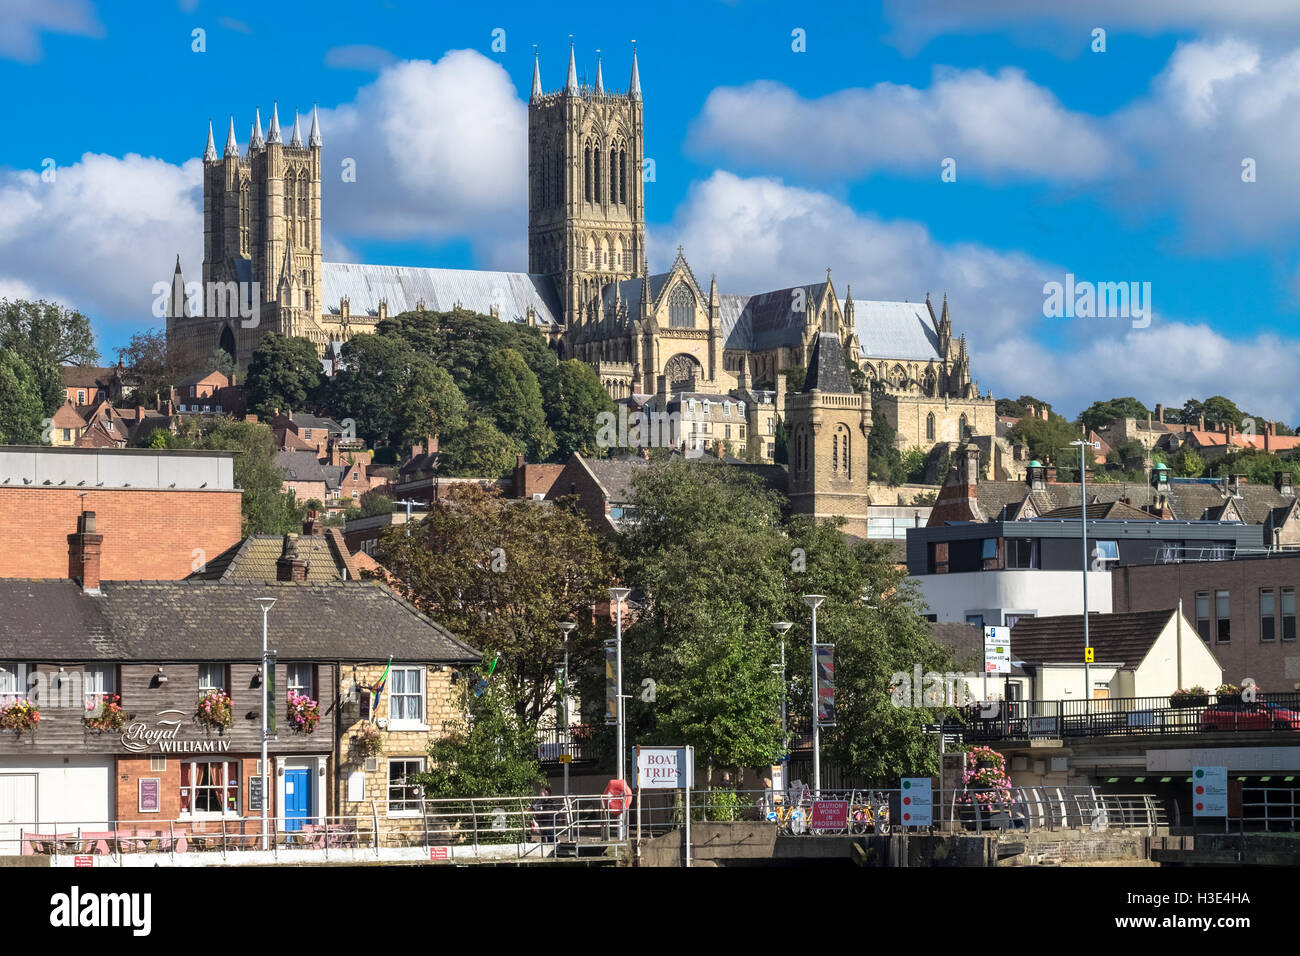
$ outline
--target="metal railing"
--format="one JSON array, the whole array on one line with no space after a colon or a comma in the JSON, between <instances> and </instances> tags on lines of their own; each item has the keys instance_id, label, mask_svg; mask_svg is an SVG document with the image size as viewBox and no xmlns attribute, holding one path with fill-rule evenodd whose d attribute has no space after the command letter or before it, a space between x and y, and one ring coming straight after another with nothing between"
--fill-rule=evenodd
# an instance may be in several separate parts
<instances>
[{"instance_id":1,"label":"metal railing","mask_svg":"<svg viewBox=\"0 0 1300 956\"><path fill-rule=\"evenodd\" d=\"M567 755L572 762L587 761L595 758L594 729L587 725L572 725L567 728L558 725L542 724L537 727L537 752L539 763L561 763L561 757Z\"/></svg>"},{"instance_id":2,"label":"metal railing","mask_svg":"<svg viewBox=\"0 0 1300 956\"><path fill-rule=\"evenodd\" d=\"M104 863L123 863L130 857L166 858L170 862L192 864L238 862L256 852L260 862L277 861L382 858L414 850L423 859L552 858L577 855L574 847L597 850L621 843L620 815L602 794L565 797L493 797L423 800L406 812L387 813L373 803L368 811L352 815L303 818L268 817L267 831L262 831L260 817L147 821L7 821L0 825L0 856L93 857Z\"/></svg>"},{"instance_id":3,"label":"metal railing","mask_svg":"<svg viewBox=\"0 0 1300 956\"><path fill-rule=\"evenodd\" d=\"M1206 695L1203 699L1172 705L1170 697L1106 698L1087 700L996 701L997 714L984 718L979 704L965 709L963 736L968 740L990 740L1109 736L1176 735L1183 736L1217 732L1300 733L1300 693L1260 693L1257 701L1247 702L1237 698Z\"/></svg>"},{"instance_id":4,"label":"metal railing","mask_svg":"<svg viewBox=\"0 0 1300 956\"><path fill-rule=\"evenodd\" d=\"M987 802L976 799L967 790L934 791L933 829L947 831L1088 829L1092 830L1142 830L1153 834L1169 823L1163 799L1152 795L1106 794L1094 787L1020 787ZM812 836L901 832L902 817L899 811L899 789L823 790L817 801L839 801L846 805L844 821L829 826L813 815L813 797L806 789L802 794L791 792L775 795L765 790L719 790L691 791L691 822L752 822L772 824L781 833ZM644 795L629 822L633 830L652 836L683 825L686 804L680 791Z\"/></svg>"},{"instance_id":5,"label":"metal railing","mask_svg":"<svg viewBox=\"0 0 1300 956\"><path fill-rule=\"evenodd\" d=\"M1262 829L1267 832L1294 832L1300 829L1300 788L1242 787L1242 829Z\"/></svg>"}]
</instances>

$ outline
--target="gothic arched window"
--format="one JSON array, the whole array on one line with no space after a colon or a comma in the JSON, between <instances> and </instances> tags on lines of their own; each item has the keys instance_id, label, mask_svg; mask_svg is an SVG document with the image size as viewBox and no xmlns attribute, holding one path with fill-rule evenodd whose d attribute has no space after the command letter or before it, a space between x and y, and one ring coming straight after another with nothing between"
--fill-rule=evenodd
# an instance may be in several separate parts
<instances>
[{"instance_id":1,"label":"gothic arched window","mask_svg":"<svg viewBox=\"0 0 1300 956\"><path fill-rule=\"evenodd\" d=\"M586 144L584 152L584 197L589 203L592 199L592 150L590 144Z\"/></svg>"},{"instance_id":2,"label":"gothic arched window","mask_svg":"<svg viewBox=\"0 0 1300 956\"><path fill-rule=\"evenodd\" d=\"M626 174L626 149L620 149L619 154L619 201L622 205L627 203Z\"/></svg>"},{"instance_id":3,"label":"gothic arched window","mask_svg":"<svg viewBox=\"0 0 1300 956\"><path fill-rule=\"evenodd\" d=\"M597 146L593 151L593 201L599 203L601 200L601 150Z\"/></svg>"},{"instance_id":4,"label":"gothic arched window","mask_svg":"<svg viewBox=\"0 0 1300 956\"><path fill-rule=\"evenodd\" d=\"M926 421L926 439L932 441L935 439L935 417L933 413L928 413Z\"/></svg>"},{"instance_id":5,"label":"gothic arched window","mask_svg":"<svg viewBox=\"0 0 1300 956\"><path fill-rule=\"evenodd\" d=\"M959 421L959 437L964 440L968 435L969 429L967 415L961 414Z\"/></svg>"},{"instance_id":6,"label":"gothic arched window","mask_svg":"<svg viewBox=\"0 0 1300 956\"><path fill-rule=\"evenodd\" d=\"M679 283L670 294L669 303L670 327L689 328L694 327L695 311L695 298L693 293L685 283Z\"/></svg>"}]
</instances>

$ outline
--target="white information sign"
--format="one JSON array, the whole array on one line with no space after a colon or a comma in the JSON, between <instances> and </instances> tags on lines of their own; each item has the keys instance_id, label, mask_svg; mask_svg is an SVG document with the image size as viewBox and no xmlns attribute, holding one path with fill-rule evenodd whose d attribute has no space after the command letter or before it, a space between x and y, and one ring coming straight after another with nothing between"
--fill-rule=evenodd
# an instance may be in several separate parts
<instances>
[{"instance_id":1,"label":"white information sign","mask_svg":"<svg viewBox=\"0 0 1300 956\"><path fill-rule=\"evenodd\" d=\"M1009 674L1011 667L1010 628L1003 626L986 626L984 630L985 674Z\"/></svg>"},{"instance_id":2,"label":"white information sign","mask_svg":"<svg viewBox=\"0 0 1300 956\"><path fill-rule=\"evenodd\" d=\"M642 789L681 789L693 787L693 767L686 747L637 747L637 788Z\"/></svg>"},{"instance_id":3,"label":"white information sign","mask_svg":"<svg viewBox=\"0 0 1300 956\"><path fill-rule=\"evenodd\" d=\"M1213 767L1195 767L1192 773L1193 807L1194 817L1226 817L1228 813L1228 793L1227 766L1215 766Z\"/></svg>"},{"instance_id":4,"label":"white information sign","mask_svg":"<svg viewBox=\"0 0 1300 956\"><path fill-rule=\"evenodd\" d=\"M928 827L933 825L932 779L928 777L922 778L902 778L900 782L900 806L899 823L903 826L917 826Z\"/></svg>"}]
</instances>

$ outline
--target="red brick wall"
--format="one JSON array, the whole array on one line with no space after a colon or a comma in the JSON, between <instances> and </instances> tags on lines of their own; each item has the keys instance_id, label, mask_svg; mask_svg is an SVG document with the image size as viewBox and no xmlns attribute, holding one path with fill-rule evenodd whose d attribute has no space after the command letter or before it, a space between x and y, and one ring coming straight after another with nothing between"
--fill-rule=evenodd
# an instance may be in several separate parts
<instances>
[{"instance_id":1,"label":"red brick wall","mask_svg":"<svg viewBox=\"0 0 1300 956\"><path fill-rule=\"evenodd\" d=\"M241 491L90 490L82 500L79 488L5 487L0 488L0 523L10 547L0 548L0 577L63 578L71 577L69 536L77 532L78 517L83 509L97 512L97 531L104 536L101 561L101 580L171 580L184 578L195 570L197 561L209 561L241 540Z\"/></svg>"},{"instance_id":2,"label":"red brick wall","mask_svg":"<svg viewBox=\"0 0 1300 956\"><path fill-rule=\"evenodd\" d=\"M151 771L151 758L147 755L118 758L116 772L116 817L122 821L167 821L180 819L180 768L187 756L167 754L165 770ZM232 754L224 759L240 761L240 816L260 819L260 811L248 812L248 780L257 773L258 757ZM159 812L140 812L138 781L142 778L158 778L161 782L160 788L161 806ZM269 815L275 816L276 781L274 755L270 759L271 769ZM198 821L190 828L201 830L210 823L219 831L221 825L220 820L210 821ZM191 755L198 759L211 759L217 754Z\"/></svg>"}]
</instances>

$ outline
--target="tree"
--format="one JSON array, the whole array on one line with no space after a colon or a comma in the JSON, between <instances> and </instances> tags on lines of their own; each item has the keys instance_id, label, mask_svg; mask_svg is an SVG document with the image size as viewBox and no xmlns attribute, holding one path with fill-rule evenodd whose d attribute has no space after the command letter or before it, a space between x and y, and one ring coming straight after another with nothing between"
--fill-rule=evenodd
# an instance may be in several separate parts
<instances>
[{"instance_id":1,"label":"tree","mask_svg":"<svg viewBox=\"0 0 1300 956\"><path fill-rule=\"evenodd\" d=\"M300 531L305 510L296 502L294 494L283 490L284 474L275 461L275 445L270 428L266 424L219 419L204 423L197 441L182 436L174 447L192 446L204 449L236 451L234 458L234 484L242 490L242 510L241 533L245 536L256 534L281 534Z\"/></svg>"},{"instance_id":2,"label":"tree","mask_svg":"<svg viewBox=\"0 0 1300 956\"><path fill-rule=\"evenodd\" d=\"M464 429L467 422L467 403L459 388L446 370L438 366L427 365L417 368L398 401L397 418L401 444L405 446L424 441L428 436L450 436Z\"/></svg>"},{"instance_id":3,"label":"tree","mask_svg":"<svg viewBox=\"0 0 1300 956\"><path fill-rule=\"evenodd\" d=\"M566 462L576 451L587 458L604 456L607 451L596 443L597 417L603 413L615 413L615 405L590 366L578 360L567 360L558 364L550 392L544 396L547 412L547 420L556 441L555 457Z\"/></svg>"},{"instance_id":4,"label":"tree","mask_svg":"<svg viewBox=\"0 0 1300 956\"><path fill-rule=\"evenodd\" d=\"M245 381L248 391L248 407L264 419L270 418L275 411L306 410L318 391L321 379L321 364L314 345L307 339L271 333L264 336L252 355Z\"/></svg>"},{"instance_id":5,"label":"tree","mask_svg":"<svg viewBox=\"0 0 1300 956\"><path fill-rule=\"evenodd\" d=\"M440 440L440 458L442 462L442 473L453 476L503 477L513 470L518 455L525 452L524 444L502 433L488 416L471 412L466 417L464 426Z\"/></svg>"},{"instance_id":6,"label":"tree","mask_svg":"<svg viewBox=\"0 0 1300 956\"><path fill-rule=\"evenodd\" d=\"M1115 420L1128 418L1137 419L1145 419L1150 413L1146 406L1134 397L1125 397L1095 402L1081 413L1078 420L1089 430L1100 430Z\"/></svg>"},{"instance_id":7,"label":"tree","mask_svg":"<svg viewBox=\"0 0 1300 956\"><path fill-rule=\"evenodd\" d=\"M807 371L806 366L801 365L799 366L792 366L785 369L778 373L785 376L786 380L786 388L787 392L797 392L803 389L806 378Z\"/></svg>"},{"instance_id":8,"label":"tree","mask_svg":"<svg viewBox=\"0 0 1300 956\"><path fill-rule=\"evenodd\" d=\"M372 517L384 515L389 515L393 513L393 499L387 495L377 494L368 494L361 497L360 517ZM318 508L313 509L311 500L304 505L307 510L321 510Z\"/></svg>"},{"instance_id":9,"label":"tree","mask_svg":"<svg viewBox=\"0 0 1300 956\"><path fill-rule=\"evenodd\" d=\"M400 338L379 334L366 334L353 337L342 348L343 367L333 378L324 392L323 409L335 418L351 417L356 421L357 435L372 446L400 442L400 425L397 414L397 405L409 382L418 370L429 365L431 361L417 354Z\"/></svg>"},{"instance_id":10,"label":"tree","mask_svg":"<svg viewBox=\"0 0 1300 956\"><path fill-rule=\"evenodd\" d=\"M460 485L449 488L433 506L416 534L407 535L404 529L390 529L381 538L377 559L401 581L403 592L412 603L492 658L501 658L492 682L504 685L519 717L533 724L557 703L554 668L563 655L563 640L557 624L563 620L591 621L591 606L604 596L611 579L610 559L582 516L566 508L542 507L530 501L507 500L474 485ZM598 646L589 623L570 638L571 655L578 667L594 659Z\"/></svg>"},{"instance_id":11,"label":"tree","mask_svg":"<svg viewBox=\"0 0 1300 956\"><path fill-rule=\"evenodd\" d=\"M1187 401L1184 405L1179 417L1182 424L1190 426L1198 426L1203 416L1206 427L1219 428L1230 423L1234 429L1240 429L1245 415L1232 401L1223 396L1212 396L1203 402L1193 399Z\"/></svg>"},{"instance_id":12,"label":"tree","mask_svg":"<svg viewBox=\"0 0 1300 956\"><path fill-rule=\"evenodd\" d=\"M1180 477L1199 477L1205 473L1205 463L1201 456L1192 448L1188 447L1178 453L1175 462L1175 472Z\"/></svg>"},{"instance_id":13,"label":"tree","mask_svg":"<svg viewBox=\"0 0 1300 956\"><path fill-rule=\"evenodd\" d=\"M900 484L904 477L904 468L901 454L896 443L896 431L887 419L879 402L873 400L873 422L871 439L868 445L868 472L871 480L892 485Z\"/></svg>"},{"instance_id":14,"label":"tree","mask_svg":"<svg viewBox=\"0 0 1300 956\"><path fill-rule=\"evenodd\" d=\"M1077 429L1063 417L1050 411L1048 419L1033 417L1022 418L1009 430L1008 438L1014 442L1024 442L1028 447L1031 458L1062 467L1077 466L1078 452L1069 445L1079 437Z\"/></svg>"},{"instance_id":15,"label":"tree","mask_svg":"<svg viewBox=\"0 0 1300 956\"><path fill-rule=\"evenodd\" d=\"M127 345L118 349L118 358L123 368L122 379L124 387L129 390L133 401L143 405L152 405L160 395L170 395L169 388L188 376L210 372L215 366L208 367L212 356L205 356L190 345L173 344L169 347L165 332L154 329L133 335Z\"/></svg>"},{"instance_id":16,"label":"tree","mask_svg":"<svg viewBox=\"0 0 1300 956\"><path fill-rule=\"evenodd\" d=\"M492 681L480 697L471 690L478 682L472 680L460 682L460 711L468 717L456 723L440 738L429 746L429 771L410 776L411 783L422 785L429 798L467 798L485 796L528 796L546 780L537 759L537 737L534 726L520 717L511 704L508 687Z\"/></svg>"},{"instance_id":17,"label":"tree","mask_svg":"<svg viewBox=\"0 0 1300 956\"><path fill-rule=\"evenodd\" d=\"M0 299L0 347L13 349L29 361L34 358L58 366L68 364L91 365L100 360L89 318L78 311L44 300L34 301Z\"/></svg>"},{"instance_id":18,"label":"tree","mask_svg":"<svg viewBox=\"0 0 1300 956\"><path fill-rule=\"evenodd\" d=\"M45 409L41 397L39 384L33 371L16 351L0 347L0 444L23 445L42 444L42 429Z\"/></svg>"},{"instance_id":19,"label":"tree","mask_svg":"<svg viewBox=\"0 0 1300 956\"><path fill-rule=\"evenodd\" d=\"M489 414L503 433L523 444L530 459L539 460L548 457L556 447L555 438L547 423L537 376L528 366L519 352L511 347L490 353L469 391L479 408Z\"/></svg>"},{"instance_id":20,"label":"tree","mask_svg":"<svg viewBox=\"0 0 1300 956\"><path fill-rule=\"evenodd\" d=\"M1044 409L1051 411L1051 405L1030 395L1023 395L1018 399L1014 400L1008 399L998 399L995 404L995 412L1000 417L1023 417L1029 414L1030 406L1034 409L1035 414L1041 415Z\"/></svg>"},{"instance_id":21,"label":"tree","mask_svg":"<svg viewBox=\"0 0 1300 956\"><path fill-rule=\"evenodd\" d=\"M1256 484L1271 485L1277 472L1290 472L1293 482L1300 482L1300 461L1282 458L1275 454L1252 449L1243 451L1234 451L1217 460L1211 465L1210 472L1213 477L1225 477L1236 474L1246 475L1250 483Z\"/></svg>"}]
</instances>

